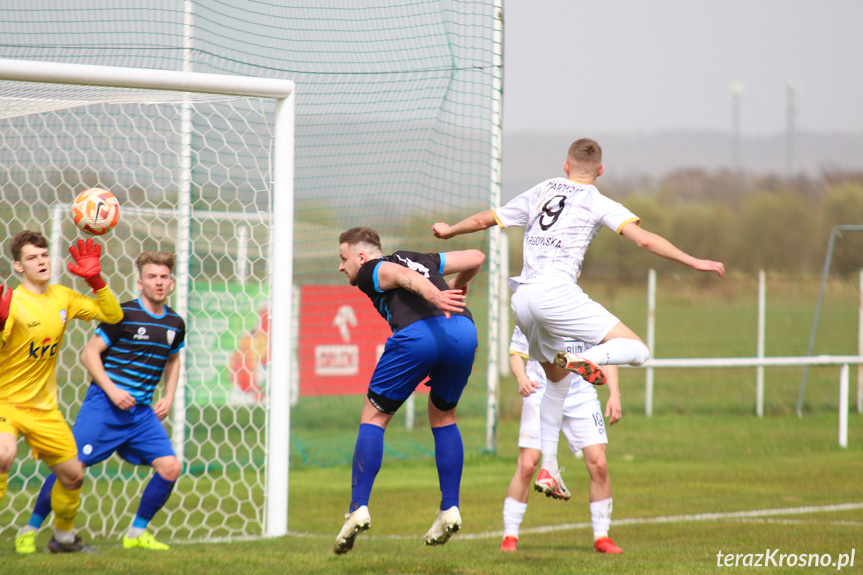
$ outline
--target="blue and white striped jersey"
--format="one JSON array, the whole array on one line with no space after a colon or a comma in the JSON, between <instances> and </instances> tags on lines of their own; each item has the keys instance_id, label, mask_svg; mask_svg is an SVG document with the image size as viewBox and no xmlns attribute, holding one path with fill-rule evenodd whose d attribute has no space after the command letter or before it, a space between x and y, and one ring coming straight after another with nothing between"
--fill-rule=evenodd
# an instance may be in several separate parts
<instances>
[{"instance_id":1,"label":"blue and white striped jersey","mask_svg":"<svg viewBox=\"0 0 863 575\"><path fill-rule=\"evenodd\" d=\"M95 333L102 338L108 347L101 355L102 362L107 373L113 383L131 394L139 405L148 405L152 403L153 393L162 376L168 358L184 347L185 331L185 321L167 305L162 316L154 316L142 306L140 298L121 304L124 315L123 320L115 324L101 323Z\"/></svg>"}]
</instances>

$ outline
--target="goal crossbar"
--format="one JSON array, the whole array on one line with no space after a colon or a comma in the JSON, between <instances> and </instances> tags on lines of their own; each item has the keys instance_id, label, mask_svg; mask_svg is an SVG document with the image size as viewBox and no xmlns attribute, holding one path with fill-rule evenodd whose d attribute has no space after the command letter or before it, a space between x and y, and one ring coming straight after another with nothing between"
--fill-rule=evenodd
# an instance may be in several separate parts
<instances>
[{"instance_id":1,"label":"goal crossbar","mask_svg":"<svg viewBox=\"0 0 863 575\"><path fill-rule=\"evenodd\" d=\"M161 90L282 99L294 94L295 84L289 80L162 70L32 61L22 60L0 59L0 79L15 81L124 88Z\"/></svg>"}]
</instances>

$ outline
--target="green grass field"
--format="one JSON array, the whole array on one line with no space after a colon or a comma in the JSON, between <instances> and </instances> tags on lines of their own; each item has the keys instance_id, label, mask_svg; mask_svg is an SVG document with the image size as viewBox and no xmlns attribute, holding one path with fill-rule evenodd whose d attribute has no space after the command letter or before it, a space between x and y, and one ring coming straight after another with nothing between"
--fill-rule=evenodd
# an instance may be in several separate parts
<instances>
[{"instance_id":1,"label":"green grass field","mask_svg":"<svg viewBox=\"0 0 863 575\"><path fill-rule=\"evenodd\" d=\"M746 415L663 415L650 418L630 413L610 431L609 467L614 489L615 508L611 534L626 552L619 556L601 556L592 552L585 475L582 462L568 458L566 477L574 499L565 503L532 495L522 531L519 550L515 555L499 553L502 502L515 464L517 423L511 419L501 422L499 454L471 456L466 463L462 491L463 531L441 548L426 548L420 539L433 520L438 497L436 476L432 460L386 461L371 496L372 529L359 537L352 553L336 557L330 549L349 499L350 467L301 468L291 474L289 536L268 540L207 544L175 543L169 553L126 552L114 541L94 541L103 553L97 556L52 556L44 552L20 558L9 548L0 551L4 573L62 572L67 573L294 573L682 573L744 572L745 568L717 568L716 553L763 553L765 549L779 548L781 553L831 554L834 559L856 548L855 565L843 571L860 573L863 554L863 421L859 415L852 415L849 448L840 450L836 442L837 416L823 414L801 418L783 415L759 419ZM48 540L50 529L44 529L39 538L40 548ZM771 572L798 572L799 568L771 568Z\"/></svg>"},{"instance_id":2,"label":"green grass field","mask_svg":"<svg viewBox=\"0 0 863 575\"><path fill-rule=\"evenodd\" d=\"M1 573L301 573L459 573L463 574L510 573L744 573L753 568L717 567L717 553L756 554L772 548L788 554L830 554L833 561L855 549L855 564L842 572L863 572L863 417L851 408L848 449L837 447L838 366L811 370L802 420L793 413L803 369L768 368L765 380L765 418L755 418L755 369L657 370L655 380L654 417L644 417L644 372L637 369L622 370L623 421L609 430L609 468L615 494L611 535L626 552L610 558L593 553L587 501L587 477L583 463L561 453L573 499L567 504L532 495L516 555L499 553L502 505L515 465L520 398L511 379L502 379L497 453L473 450L466 460L462 489L463 531L442 548L425 548L421 538L432 522L439 497L430 433L426 427L422 402L417 405L418 430L404 430L400 413L387 432L386 458L371 498L372 530L362 535L349 555L336 557L331 548L350 498L350 467L346 462L322 467L307 463L301 448L319 442L349 462L359 413L357 398L340 399L338 425L332 421L333 405L308 403L292 417L289 536L273 539L206 543L173 540L171 551L160 554L123 551L116 539L104 540L83 532L103 553L97 556L15 556L12 541L18 525L2 525L0 548ZM660 288L657 310L657 357L727 357L755 355L755 285L729 282L708 289L672 278ZM810 281L802 294L800 282L783 286L769 277L767 355L804 355L818 286ZM856 349L856 293L854 285L834 287L824 308L816 353L853 354ZM639 333L644 333L644 295L642 289L609 285L586 288ZM212 425L213 411L203 410L199 418L218 432L213 449L225 451L244 443L235 426ZM476 438L485 432L477 417L462 420L464 435ZM251 453L246 471L259 468L261 454ZM798 573L801 567L770 567L771 573ZM44 528L37 539L42 550L51 528ZM201 509L187 509L193 523L201 520ZM123 525L134 507L123 501ZM810 567L817 572L838 571L832 567ZM856 384L856 370L852 369L852 391ZM158 536L161 520L152 522ZM215 483L212 490L230 489Z\"/></svg>"}]
</instances>

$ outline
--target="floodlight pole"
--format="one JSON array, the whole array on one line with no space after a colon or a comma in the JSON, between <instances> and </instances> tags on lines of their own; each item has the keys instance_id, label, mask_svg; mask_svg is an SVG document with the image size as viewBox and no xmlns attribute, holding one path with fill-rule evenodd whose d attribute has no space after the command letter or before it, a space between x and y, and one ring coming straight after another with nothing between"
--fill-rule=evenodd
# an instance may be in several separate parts
<instances>
[{"instance_id":1,"label":"floodlight pole","mask_svg":"<svg viewBox=\"0 0 863 575\"><path fill-rule=\"evenodd\" d=\"M793 158L793 144L796 119L798 86L795 82L788 80L786 90L786 147L785 170L785 177L790 179L792 170Z\"/></svg>"},{"instance_id":2,"label":"floodlight pole","mask_svg":"<svg viewBox=\"0 0 863 575\"><path fill-rule=\"evenodd\" d=\"M745 91L745 85L741 82L732 82L730 86L730 90L732 98L732 152L731 163L733 172L739 173L741 169L739 145L740 137L740 123L741 101Z\"/></svg>"}]
</instances>

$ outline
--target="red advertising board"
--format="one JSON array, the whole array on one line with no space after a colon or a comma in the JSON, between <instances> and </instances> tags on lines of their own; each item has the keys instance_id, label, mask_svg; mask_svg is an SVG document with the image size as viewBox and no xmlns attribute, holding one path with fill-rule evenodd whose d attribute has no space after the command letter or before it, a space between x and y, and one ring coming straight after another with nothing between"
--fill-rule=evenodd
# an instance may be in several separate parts
<instances>
[{"instance_id":1,"label":"red advertising board","mask_svg":"<svg viewBox=\"0 0 863 575\"><path fill-rule=\"evenodd\" d=\"M386 320L379 315L368 297L354 286L302 286L301 291L298 344L300 375L300 397L328 395L365 394L378 359L383 352L386 341L392 332ZM420 385L417 391L427 391L428 387Z\"/></svg>"}]
</instances>

